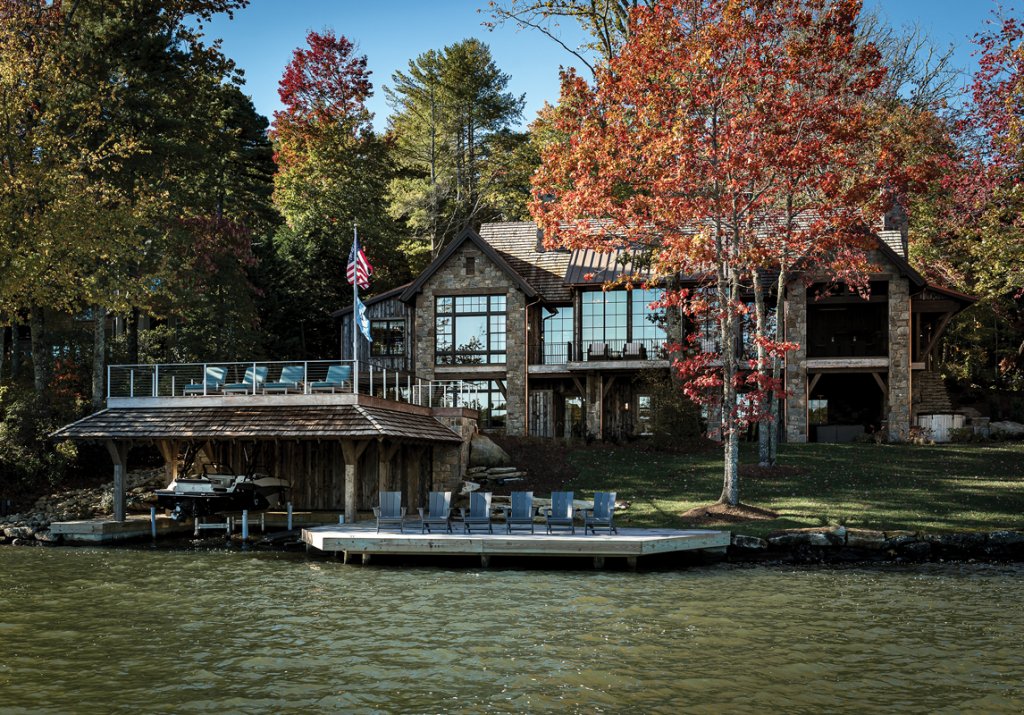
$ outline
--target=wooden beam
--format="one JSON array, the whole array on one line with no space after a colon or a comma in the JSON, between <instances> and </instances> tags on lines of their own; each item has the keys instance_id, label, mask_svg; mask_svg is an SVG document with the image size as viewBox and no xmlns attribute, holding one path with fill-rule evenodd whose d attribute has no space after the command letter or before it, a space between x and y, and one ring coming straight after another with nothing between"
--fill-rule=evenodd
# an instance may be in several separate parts
<instances>
[{"instance_id":1,"label":"wooden beam","mask_svg":"<svg viewBox=\"0 0 1024 715\"><path fill-rule=\"evenodd\" d=\"M571 378L581 397L586 398L586 391L583 385L579 379L576 375L572 375Z\"/></svg>"},{"instance_id":2,"label":"wooden beam","mask_svg":"<svg viewBox=\"0 0 1024 715\"><path fill-rule=\"evenodd\" d=\"M388 491L392 490L392 460L397 453L401 445L397 441L386 445L382 438L378 443L378 491Z\"/></svg>"},{"instance_id":3,"label":"wooden beam","mask_svg":"<svg viewBox=\"0 0 1024 715\"><path fill-rule=\"evenodd\" d=\"M807 391L808 393L807 397L810 399L810 396L817 384L821 377L823 373L814 374L809 383Z\"/></svg>"},{"instance_id":4,"label":"wooden beam","mask_svg":"<svg viewBox=\"0 0 1024 715\"><path fill-rule=\"evenodd\" d=\"M885 383L878 372L872 372L871 374L882 391L884 396L888 394L888 389Z\"/></svg>"},{"instance_id":5,"label":"wooden beam","mask_svg":"<svg viewBox=\"0 0 1024 715\"><path fill-rule=\"evenodd\" d=\"M105 444L114 464L114 477L113 496L114 520L123 523L126 519L125 486L125 481L128 451L131 443L111 440L106 440Z\"/></svg>"},{"instance_id":6,"label":"wooden beam","mask_svg":"<svg viewBox=\"0 0 1024 715\"><path fill-rule=\"evenodd\" d=\"M601 400L603 401L606 397L610 390L613 386L616 378L615 374L610 374L607 378L607 382L603 382L601 392Z\"/></svg>"},{"instance_id":7,"label":"wooden beam","mask_svg":"<svg viewBox=\"0 0 1024 715\"><path fill-rule=\"evenodd\" d=\"M954 315L955 314L950 312L943 315L931 339L919 357L924 358L931 354L937 343L943 334L946 327Z\"/></svg>"},{"instance_id":8,"label":"wooden beam","mask_svg":"<svg viewBox=\"0 0 1024 715\"><path fill-rule=\"evenodd\" d=\"M370 442L368 441L341 440L341 444L345 463L345 502L344 506L346 523L355 523L357 516L358 485L357 472L358 461Z\"/></svg>"},{"instance_id":9,"label":"wooden beam","mask_svg":"<svg viewBox=\"0 0 1024 715\"><path fill-rule=\"evenodd\" d=\"M498 388L501 395L507 400L507 388L506 381L501 379L495 379L494 381Z\"/></svg>"}]
</instances>

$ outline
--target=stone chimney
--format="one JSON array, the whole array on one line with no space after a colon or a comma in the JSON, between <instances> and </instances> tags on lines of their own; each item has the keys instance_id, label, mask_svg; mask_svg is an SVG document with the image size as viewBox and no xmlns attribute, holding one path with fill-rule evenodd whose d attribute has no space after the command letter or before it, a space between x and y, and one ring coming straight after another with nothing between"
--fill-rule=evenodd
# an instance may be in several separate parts
<instances>
[{"instance_id":1,"label":"stone chimney","mask_svg":"<svg viewBox=\"0 0 1024 715\"><path fill-rule=\"evenodd\" d=\"M878 235L890 248L904 259L908 259L908 245L909 217L903 208L898 204L894 204L892 208L882 216L882 229Z\"/></svg>"}]
</instances>

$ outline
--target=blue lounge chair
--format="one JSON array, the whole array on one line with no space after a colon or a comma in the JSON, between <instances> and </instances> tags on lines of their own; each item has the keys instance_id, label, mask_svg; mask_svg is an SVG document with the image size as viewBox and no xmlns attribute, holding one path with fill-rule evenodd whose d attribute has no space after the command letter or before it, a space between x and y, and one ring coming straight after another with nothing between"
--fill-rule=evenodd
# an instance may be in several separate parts
<instances>
[{"instance_id":1,"label":"blue lounge chair","mask_svg":"<svg viewBox=\"0 0 1024 715\"><path fill-rule=\"evenodd\" d=\"M534 518L536 514L536 510L533 504L533 492L516 491L511 493L511 506L505 508L505 514L507 531L511 534L515 530L528 530L535 534Z\"/></svg>"},{"instance_id":2,"label":"blue lounge chair","mask_svg":"<svg viewBox=\"0 0 1024 715\"><path fill-rule=\"evenodd\" d=\"M446 492L430 492L428 496L428 508L425 514L423 507L418 508L421 521L421 532L431 532L433 528L442 527L446 533L452 533L451 520L451 491Z\"/></svg>"},{"instance_id":3,"label":"blue lounge chair","mask_svg":"<svg viewBox=\"0 0 1024 715\"><path fill-rule=\"evenodd\" d=\"M464 507L460 509L462 522L466 533L470 533L475 529L485 529L489 533L493 533L493 528L491 522L491 492L471 492L470 497L470 507L468 513Z\"/></svg>"},{"instance_id":4,"label":"blue lounge chair","mask_svg":"<svg viewBox=\"0 0 1024 715\"><path fill-rule=\"evenodd\" d=\"M305 368L301 365L288 365L283 368L278 381L265 383L263 386L263 393L276 392L301 392L302 384L305 380Z\"/></svg>"},{"instance_id":5,"label":"blue lounge chair","mask_svg":"<svg viewBox=\"0 0 1024 715\"><path fill-rule=\"evenodd\" d=\"M401 491L379 493L379 506L373 508L373 512L376 519L376 529L378 534L382 527L391 527L398 526L400 532L404 534L404 524L407 508L401 505Z\"/></svg>"},{"instance_id":6,"label":"blue lounge chair","mask_svg":"<svg viewBox=\"0 0 1024 715\"><path fill-rule=\"evenodd\" d=\"M237 383L225 384L222 389L225 394L254 394L256 389L265 382L268 368L264 366L247 367L242 382Z\"/></svg>"},{"instance_id":7,"label":"blue lounge chair","mask_svg":"<svg viewBox=\"0 0 1024 715\"><path fill-rule=\"evenodd\" d=\"M568 492L552 492L551 498L552 502L551 506L545 508L547 533L552 533L557 529L569 530L572 534L576 534L574 522L575 512L573 505L573 492Z\"/></svg>"},{"instance_id":8,"label":"blue lounge chair","mask_svg":"<svg viewBox=\"0 0 1024 715\"><path fill-rule=\"evenodd\" d=\"M216 394L220 391L225 381L227 370L225 367L217 366L207 366L205 372L205 381L186 385L183 389L182 394L187 396L190 395Z\"/></svg>"},{"instance_id":9,"label":"blue lounge chair","mask_svg":"<svg viewBox=\"0 0 1024 715\"><path fill-rule=\"evenodd\" d=\"M352 378L352 365L333 365L328 368L326 380L310 382L308 388L310 393L317 392L327 392L334 393L342 390L346 382L351 384Z\"/></svg>"},{"instance_id":10,"label":"blue lounge chair","mask_svg":"<svg viewBox=\"0 0 1024 715\"><path fill-rule=\"evenodd\" d=\"M586 534L588 530L595 535L599 528L611 533L617 533L617 529L613 523L615 506L616 492L596 492L594 496L594 508L584 510L584 529Z\"/></svg>"}]
</instances>

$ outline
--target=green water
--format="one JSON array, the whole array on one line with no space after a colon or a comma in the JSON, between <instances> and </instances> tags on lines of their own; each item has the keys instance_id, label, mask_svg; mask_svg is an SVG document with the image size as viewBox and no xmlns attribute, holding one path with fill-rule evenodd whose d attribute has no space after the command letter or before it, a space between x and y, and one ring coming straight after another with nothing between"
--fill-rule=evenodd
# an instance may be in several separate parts
<instances>
[{"instance_id":1,"label":"green water","mask_svg":"<svg viewBox=\"0 0 1024 715\"><path fill-rule=\"evenodd\" d=\"M838 570L718 567L651 573L532 570L360 567L297 555L176 551L0 548L0 713L554 712L771 713L875 712L976 713L1024 711L1024 566L956 565Z\"/></svg>"}]
</instances>

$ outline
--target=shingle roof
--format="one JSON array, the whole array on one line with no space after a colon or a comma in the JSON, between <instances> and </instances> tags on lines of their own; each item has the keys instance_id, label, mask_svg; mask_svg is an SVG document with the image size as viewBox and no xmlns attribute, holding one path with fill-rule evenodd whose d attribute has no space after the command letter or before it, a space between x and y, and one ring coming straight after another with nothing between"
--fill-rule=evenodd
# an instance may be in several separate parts
<instances>
[{"instance_id":1,"label":"shingle roof","mask_svg":"<svg viewBox=\"0 0 1024 715\"><path fill-rule=\"evenodd\" d=\"M481 226L479 234L484 240L504 257L510 266L526 280L549 303L571 303L571 292L563 280L570 261L570 253L566 251L543 249L540 233L533 222L487 223Z\"/></svg>"},{"instance_id":2,"label":"shingle roof","mask_svg":"<svg viewBox=\"0 0 1024 715\"><path fill-rule=\"evenodd\" d=\"M141 439L278 439L301 440L332 439L374 439L384 437L402 441L460 443L462 438L430 415L410 413L361 405L312 405L308 406L237 406L133 408L108 408L57 430L51 437L56 440Z\"/></svg>"}]
</instances>

